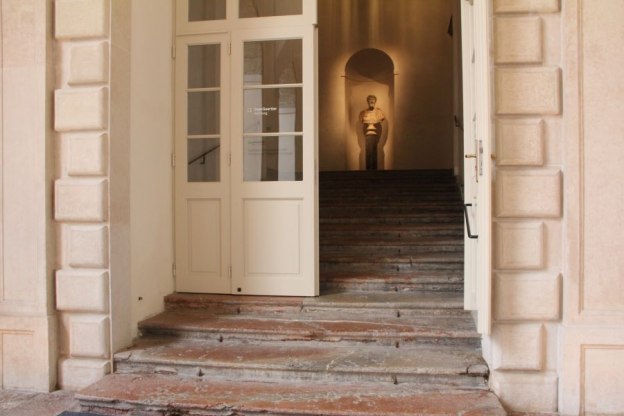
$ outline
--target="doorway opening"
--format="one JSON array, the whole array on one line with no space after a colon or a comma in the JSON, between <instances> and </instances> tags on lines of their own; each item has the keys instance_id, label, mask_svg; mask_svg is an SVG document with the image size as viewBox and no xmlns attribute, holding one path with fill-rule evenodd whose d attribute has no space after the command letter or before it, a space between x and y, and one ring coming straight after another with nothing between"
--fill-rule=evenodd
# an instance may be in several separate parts
<instances>
[{"instance_id":1,"label":"doorway opening","mask_svg":"<svg viewBox=\"0 0 624 416\"><path fill-rule=\"evenodd\" d=\"M488 68L488 6L453 0L428 1L396 0L389 6L381 0L318 0L319 142L321 258L321 281L323 277L323 245L334 231L323 232L323 224L338 222L340 210L348 210L351 217L372 218L379 214L382 223L398 222L403 225L415 220L438 225L439 236L460 231L462 276L466 277L463 304L466 309L479 311L479 332L489 332L491 271L490 248L490 132ZM357 180L352 180L362 168L362 119L356 114L367 106L365 96L382 96L378 103L386 114L379 154L382 161L376 174L362 173ZM442 237L436 244L446 245L425 249L438 264L429 268L449 269L455 245ZM398 263L391 268L393 273L412 267L423 254L414 249L388 244L403 254L408 250L409 267ZM445 201L439 197L449 185L449 176L456 192L455 201ZM403 205L395 204L402 192L420 194L420 200L406 198ZM471 223L473 234L476 228L480 236L478 241L465 234L465 223ZM460 228L450 232L440 221L458 221ZM432 237L424 231L407 231L404 227L395 234L404 237L405 232ZM375 188L383 194L390 190L386 200L373 195ZM332 194L336 187L356 185L351 189ZM379 247L367 256L388 252L387 247ZM397 291L407 287L397 283L394 287ZM378 231L365 233L369 238ZM361 200L350 206L350 200ZM453 209L457 215L450 220Z\"/></svg>"}]
</instances>

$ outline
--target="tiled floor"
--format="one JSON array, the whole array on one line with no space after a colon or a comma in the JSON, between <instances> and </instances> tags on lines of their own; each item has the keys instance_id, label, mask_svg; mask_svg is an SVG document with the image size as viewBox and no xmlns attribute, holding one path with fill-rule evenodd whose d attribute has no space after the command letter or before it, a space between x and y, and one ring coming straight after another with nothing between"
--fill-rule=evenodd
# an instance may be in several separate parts
<instances>
[{"instance_id":1,"label":"tiled floor","mask_svg":"<svg viewBox=\"0 0 624 416\"><path fill-rule=\"evenodd\" d=\"M55 416L66 410L78 410L79 406L75 400L73 392L59 391L47 394L43 393L23 392L7 390L0 390L0 416Z\"/></svg>"}]
</instances>

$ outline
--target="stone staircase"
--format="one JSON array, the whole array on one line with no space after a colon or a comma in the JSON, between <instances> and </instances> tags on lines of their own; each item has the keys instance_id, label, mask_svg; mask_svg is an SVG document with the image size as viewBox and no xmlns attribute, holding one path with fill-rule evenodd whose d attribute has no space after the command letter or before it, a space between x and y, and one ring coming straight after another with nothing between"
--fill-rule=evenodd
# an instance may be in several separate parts
<instances>
[{"instance_id":1,"label":"stone staircase","mask_svg":"<svg viewBox=\"0 0 624 416\"><path fill-rule=\"evenodd\" d=\"M320 234L322 296L315 298L264 297L173 293L165 298L166 312L139 323L141 336L130 349L115 354L115 373L82 391L78 396L85 411L108 415L324 415L328 416L417 415L506 415L497 398L487 388L488 369L481 356L480 341L471 317L462 307L463 237L462 207L453 177L446 171L419 171L411 172L330 172L321 174L320 207Z\"/></svg>"}]
</instances>

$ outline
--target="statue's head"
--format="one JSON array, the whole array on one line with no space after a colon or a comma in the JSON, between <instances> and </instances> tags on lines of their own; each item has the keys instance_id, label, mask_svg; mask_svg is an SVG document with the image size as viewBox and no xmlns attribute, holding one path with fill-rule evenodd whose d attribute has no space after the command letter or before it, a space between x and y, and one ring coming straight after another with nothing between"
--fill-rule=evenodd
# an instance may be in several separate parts
<instances>
[{"instance_id":1,"label":"statue's head","mask_svg":"<svg viewBox=\"0 0 624 416\"><path fill-rule=\"evenodd\" d=\"M374 108L377 100L377 97L374 95L368 95L367 98L367 102L370 109Z\"/></svg>"}]
</instances>

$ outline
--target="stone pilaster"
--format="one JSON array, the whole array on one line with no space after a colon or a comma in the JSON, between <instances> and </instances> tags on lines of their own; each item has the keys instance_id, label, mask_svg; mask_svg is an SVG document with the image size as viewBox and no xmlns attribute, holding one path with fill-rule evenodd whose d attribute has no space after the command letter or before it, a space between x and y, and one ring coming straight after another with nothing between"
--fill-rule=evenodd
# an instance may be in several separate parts
<instances>
[{"instance_id":1,"label":"stone pilaster","mask_svg":"<svg viewBox=\"0 0 624 416\"><path fill-rule=\"evenodd\" d=\"M54 126L57 133L59 163L54 190L55 200L54 213L59 229L59 268L56 273L56 304L61 317L59 375L59 387L76 390L97 380L111 371L111 256L110 249L112 221L111 217L110 154L110 142L116 138L111 135L111 84L110 69L112 42L110 21L112 0L55 0L55 36L58 42L60 72L54 98Z\"/></svg>"},{"instance_id":2,"label":"stone pilaster","mask_svg":"<svg viewBox=\"0 0 624 416\"><path fill-rule=\"evenodd\" d=\"M510 410L546 412L556 411L558 398L557 351L557 325L561 318L561 251L562 183L562 72L560 66L560 5L558 0L494 0L494 98L496 155L497 159L494 189L493 294L493 331L490 339L491 359L491 386Z\"/></svg>"}]
</instances>

